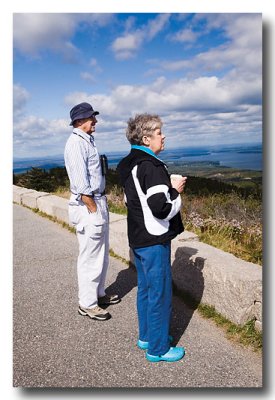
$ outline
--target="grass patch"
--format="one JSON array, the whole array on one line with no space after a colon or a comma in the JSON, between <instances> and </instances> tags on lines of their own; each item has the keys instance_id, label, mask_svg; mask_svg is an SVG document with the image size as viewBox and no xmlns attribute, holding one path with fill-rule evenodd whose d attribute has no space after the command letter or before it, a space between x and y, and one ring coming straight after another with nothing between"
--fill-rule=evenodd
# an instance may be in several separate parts
<instances>
[{"instance_id":1,"label":"grass patch","mask_svg":"<svg viewBox=\"0 0 275 400\"><path fill-rule=\"evenodd\" d=\"M260 200L252 197L244 198L240 197L237 193L225 194L216 194L209 196L184 196L183 208L182 214L186 229L195 232L201 241L220 249L228 252L244 260L262 265L262 208Z\"/></svg>"},{"instance_id":2,"label":"grass patch","mask_svg":"<svg viewBox=\"0 0 275 400\"><path fill-rule=\"evenodd\" d=\"M129 261L122 257L118 255L114 252L112 248L110 248L109 251L109 255L112 256L112 257L117 259L129 266L130 266L130 261Z\"/></svg>"},{"instance_id":3,"label":"grass patch","mask_svg":"<svg viewBox=\"0 0 275 400\"><path fill-rule=\"evenodd\" d=\"M125 206L119 205L108 201L108 207L110 212L122 215L127 215L127 210Z\"/></svg>"},{"instance_id":4,"label":"grass patch","mask_svg":"<svg viewBox=\"0 0 275 400\"><path fill-rule=\"evenodd\" d=\"M71 195L70 189L69 191L67 188L62 187L58 187L53 193L54 195L67 199L69 199Z\"/></svg>"},{"instance_id":5,"label":"grass patch","mask_svg":"<svg viewBox=\"0 0 275 400\"><path fill-rule=\"evenodd\" d=\"M71 226L67 223L58 219L57 217L53 216L50 215L46 213L41 211L37 208L33 208L25 206L25 207L30 209L31 210L35 213L41 216L42 217L46 218L52 221L53 222L60 224L62 227L68 230L73 233L74 233L76 232L75 228Z\"/></svg>"},{"instance_id":6,"label":"grass patch","mask_svg":"<svg viewBox=\"0 0 275 400\"><path fill-rule=\"evenodd\" d=\"M255 320L248 321L245 325L241 326L233 323L229 320L216 311L214 307L203 304L199 304L198 310L203 317L210 319L218 326L222 327L226 333L227 337L246 346L252 347L254 351L258 351L262 350L262 333L258 332L255 328Z\"/></svg>"},{"instance_id":7,"label":"grass patch","mask_svg":"<svg viewBox=\"0 0 275 400\"><path fill-rule=\"evenodd\" d=\"M216 231L214 229L202 231L194 227L190 229L195 232L198 236L200 241L210 245L224 251L232 254L246 261L262 265L262 237L254 236L248 234L244 234L239 238L237 239L231 236L226 229L220 229ZM248 235L251 237L247 240Z\"/></svg>"},{"instance_id":8,"label":"grass patch","mask_svg":"<svg viewBox=\"0 0 275 400\"><path fill-rule=\"evenodd\" d=\"M177 296L182 299L187 306L193 310L197 309L200 315L203 317L211 320L226 333L227 338L231 340L242 344L250 347L255 351L262 351L262 333L257 331L255 328L255 320L250 320L243 326L235 324L219 313L215 309L215 307L203 304L194 299L191 294L185 291L179 289L173 281L173 293Z\"/></svg>"}]
</instances>

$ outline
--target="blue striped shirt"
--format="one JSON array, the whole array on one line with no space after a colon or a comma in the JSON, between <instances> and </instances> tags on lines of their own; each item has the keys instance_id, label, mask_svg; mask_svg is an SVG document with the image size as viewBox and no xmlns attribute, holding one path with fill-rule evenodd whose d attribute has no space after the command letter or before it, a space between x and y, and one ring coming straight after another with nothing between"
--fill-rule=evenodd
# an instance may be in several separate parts
<instances>
[{"instance_id":1,"label":"blue striped shirt","mask_svg":"<svg viewBox=\"0 0 275 400\"><path fill-rule=\"evenodd\" d=\"M74 128L73 132L68 139L65 147L64 156L65 164L70 182L70 189L72 193L76 195L76 200L79 200L81 194L89 195L93 195L94 192L102 193L105 189L105 178L102 173L99 155L92 135L89 135L80 129Z\"/></svg>"}]
</instances>

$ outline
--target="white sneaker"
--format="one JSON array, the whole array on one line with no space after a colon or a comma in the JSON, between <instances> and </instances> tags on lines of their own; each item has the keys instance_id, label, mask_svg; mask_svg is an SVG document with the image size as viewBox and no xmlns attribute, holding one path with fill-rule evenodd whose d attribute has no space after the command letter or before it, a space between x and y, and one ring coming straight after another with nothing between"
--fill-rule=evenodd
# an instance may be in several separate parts
<instances>
[{"instance_id":1,"label":"white sneaker","mask_svg":"<svg viewBox=\"0 0 275 400\"><path fill-rule=\"evenodd\" d=\"M101 321L110 319L111 317L110 313L103 309L98 306L97 306L93 308L84 308L80 306L79 307L78 311L80 315L84 316L88 316L92 319L99 320Z\"/></svg>"}]
</instances>

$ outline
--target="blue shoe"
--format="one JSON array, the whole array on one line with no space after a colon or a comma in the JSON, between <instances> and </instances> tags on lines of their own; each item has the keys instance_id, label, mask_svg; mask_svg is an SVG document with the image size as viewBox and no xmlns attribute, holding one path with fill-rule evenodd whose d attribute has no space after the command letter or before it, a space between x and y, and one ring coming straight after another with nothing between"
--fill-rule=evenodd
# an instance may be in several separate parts
<instances>
[{"instance_id":1,"label":"blue shoe","mask_svg":"<svg viewBox=\"0 0 275 400\"><path fill-rule=\"evenodd\" d=\"M147 350L148 348L149 343L145 341L138 340L137 342L137 346L141 349L143 350Z\"/></svg>"},{"instance_id":2,"label":"blue shoe","mask_svg":"<svg viewBox=\"0 0 275 400\"><path fill-rule=\"evenodd\" d=\"M151 362L157 362L161 361L172 362L178 361L184 357L185 353L185 349L182 347L170 347L169 351L163 355L159 356L152 355L148 354L148 351L146 354L146 359Z\"/></svg>"},{"instance_id":3,"label":"blue shoe","mask_svg":"<svg viewBox=\"0 0 275 400\"><path fill-rule=\"evenodd\" d=\"M141 349L143 350L147 350L149 345L149 342L138 340L137 342L137 346ZM169 336L170 344L171 342L172 344L173 338L170 334Z\"/></svg>"}]
</instances>

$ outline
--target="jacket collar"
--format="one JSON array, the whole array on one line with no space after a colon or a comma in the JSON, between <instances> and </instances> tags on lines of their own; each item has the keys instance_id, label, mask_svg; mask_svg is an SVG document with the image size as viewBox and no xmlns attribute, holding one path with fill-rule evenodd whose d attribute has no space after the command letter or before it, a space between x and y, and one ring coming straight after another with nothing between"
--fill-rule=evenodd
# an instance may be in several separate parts
<instances>
[{"instance_id":1,"label":"jacket collar","mask_svg":"<svg viewBox=\"0 0 275 400\"><path fill-rule=\"evenodd\" d=\"M145 153L149 154L154 157L158 160L161 161L151 149L145 146L139 145L131 145L131 148L134 149L140 150L145 152Z\"/></svg>"}]
</instances>

